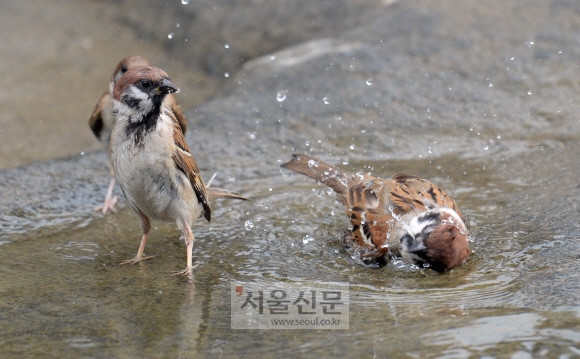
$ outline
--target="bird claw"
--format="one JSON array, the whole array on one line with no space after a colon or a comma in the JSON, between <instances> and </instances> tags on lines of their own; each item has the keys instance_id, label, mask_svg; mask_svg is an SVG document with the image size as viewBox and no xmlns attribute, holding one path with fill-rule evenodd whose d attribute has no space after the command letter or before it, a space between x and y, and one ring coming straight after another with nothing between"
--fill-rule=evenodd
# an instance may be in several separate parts
<instances>
[{"instance_id":1,"label":"bird claw","mask_svg":"<svg viewBox=\"0 0 580 359\"><path fill-rule=\"evenodd\" d=\"M115 206L118 202L118 198L119 197L115 196L111 198L105 198L105 199L102 205L96 207L94 211L101 211L104 216L108 211L114 212L112 213L117 213Z\"/></svg>"},{"instance_id":2,"label":"bird claw","mask_svg":"<svg viewBox=\"0 0 580 359\"><path fill-rule=\"evenodd\" d=\"M172 272L171 271L171 276L192 276L192 272L195 267L187 267L183 270Z\"/></svg>"},{"instance_id":3,"label":"bird claw","mask_svg":"<svg viewBox=\"0 0 580 359\"><path fill-rule=\"evenodd\" d=\"M120 265L124 265L128 264L133 265L142 261L154 258L156 256L149 256L145 257L140 257L142 258L136 257L132 259L123 261L118 264Z\"/></svg>"}]
</instances>

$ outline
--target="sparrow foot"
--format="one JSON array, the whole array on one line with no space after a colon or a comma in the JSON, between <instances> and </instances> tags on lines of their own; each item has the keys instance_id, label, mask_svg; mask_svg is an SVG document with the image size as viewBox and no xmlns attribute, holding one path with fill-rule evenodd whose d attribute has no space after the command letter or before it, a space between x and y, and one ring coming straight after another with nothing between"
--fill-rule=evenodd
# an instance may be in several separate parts
<instances>
[{"instance_id":1,"label":"sparrow foot","mask_svg":"<svg viewBox=\"0 0 580 359\"><path fill-rule=\"evenodd\" d=\"M94 211L101 211L104 216L108 211L115 213L117 212L117 211L115 207L118 201L118 196L111 197L113 198L106 197L102 205L96 207Z\"/></svg>"},{"instance_id":2,"label":"sparrow foot","mask_svg":"<svg viewBox=\"0 0 580 359\"><path fill-rule=\"evenodd\" d=\"M183 270L172 272L171 271L171 276L192 276L192 273L195 268L197 268L197 264L196 266L189 266L187 267Z\"/></svg>"},{"instance_id":3,"label":"sparrow foot","mask_svg":"<svg viewBox=\"0 0 580 359\"><path fill-rule=\"evenodd\" d=\"M133 265L142 261L154 258L155 256L140 257L140 258L136 256L135 258L128 260L123 261L118 264L120 265L124 265L128 264Z\"/></svg>"}]
</instances>

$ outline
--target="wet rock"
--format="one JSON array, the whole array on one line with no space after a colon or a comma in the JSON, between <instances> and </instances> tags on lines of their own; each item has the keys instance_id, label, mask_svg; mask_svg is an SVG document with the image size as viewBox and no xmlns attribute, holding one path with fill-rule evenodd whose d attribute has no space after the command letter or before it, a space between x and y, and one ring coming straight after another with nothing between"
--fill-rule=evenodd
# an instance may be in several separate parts
<instances>
[{"instance_id":1,"label":"wet rock","mask_svg":"<svg viewBox=\"0 0 580 359\"><path fill-rule=\"evenodd\" d=\"M154 1L122 1L121 19L132 26L139 34L162 44L175 56L190 66L198 66L219 77L223 77L226 72L233 73L246 61L310 39L336 36L344 31L360 25L385 13L392 0L358 0L352 1L338 0L322 0L318 1L298 0L268 1L256 0L240 1L230 0L208 1L188 1L183 4L178 1L162 2Z\"/></svg>"}]
</instances>

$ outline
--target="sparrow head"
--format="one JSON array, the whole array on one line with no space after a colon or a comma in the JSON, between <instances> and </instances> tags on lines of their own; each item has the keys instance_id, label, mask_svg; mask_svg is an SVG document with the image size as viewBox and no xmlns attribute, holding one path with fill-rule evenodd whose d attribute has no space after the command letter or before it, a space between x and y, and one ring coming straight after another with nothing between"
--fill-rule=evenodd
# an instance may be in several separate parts
<instances>
[{"instance_id":1,"label":"sparrow head","mask_svg":"<svg viewBox=\"0 0 580 359\"><path fill-rule=\"evenodd\" d=\"M138 114L145 116L160 111L162 102L167 94L177 92L178 88L172 84L167 73L158 68L149 66L138 67L128 70L115 84L113 92L113 97L121 106L116 105L116 109L127 113L131 115Z\"/></svg>"},{"instance_id":2,"label":"sparrow head","mask_svg":"<svg viewBox=\"0 0 580 359\"><path fill-rule=\"evenodd\" d=\"M150 61L147 59L140 56L131 56L123 59L119 62L114 71L113 75L111 79L111 83L116 83L127 71L140 66L150 66Z\"/></svg>"},{"instance_id":3,"label":"sparrow head","mask_svg":"<svg viewBox=\"0 0 580 359\"><path fill-rule=\"evenodd\" d=\"M412 219L408 225L407 232L401 239L402 257L408 261L419 266L426 266L436 271L441 272L463 263L467 260L470 252L468 241L468 232L464 222L454 210L442 207L431 209Z\"/></svg>"}]
</instances>

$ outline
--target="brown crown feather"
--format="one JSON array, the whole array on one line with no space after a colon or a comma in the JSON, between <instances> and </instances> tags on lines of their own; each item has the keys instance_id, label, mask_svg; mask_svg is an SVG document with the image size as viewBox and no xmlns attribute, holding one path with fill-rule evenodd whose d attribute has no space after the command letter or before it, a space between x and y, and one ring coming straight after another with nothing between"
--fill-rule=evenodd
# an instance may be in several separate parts
<instances>
[{"instance_id":1,"label":"brown crown feather","mask_svg":"<svg viewBox=\"0 0 580 359\"><path fill-rule=\"evenodd\" d=\"M117 82L114 87L113 96L114 100L120 101L122 95L126 88L135 83L142 80L148 80L154 83L158 83L163 79L169 79L168 74L164 71L156 67L150 66L144 66L142 67L137 67L127 71Z\"/></svg>"}]
</instances>

